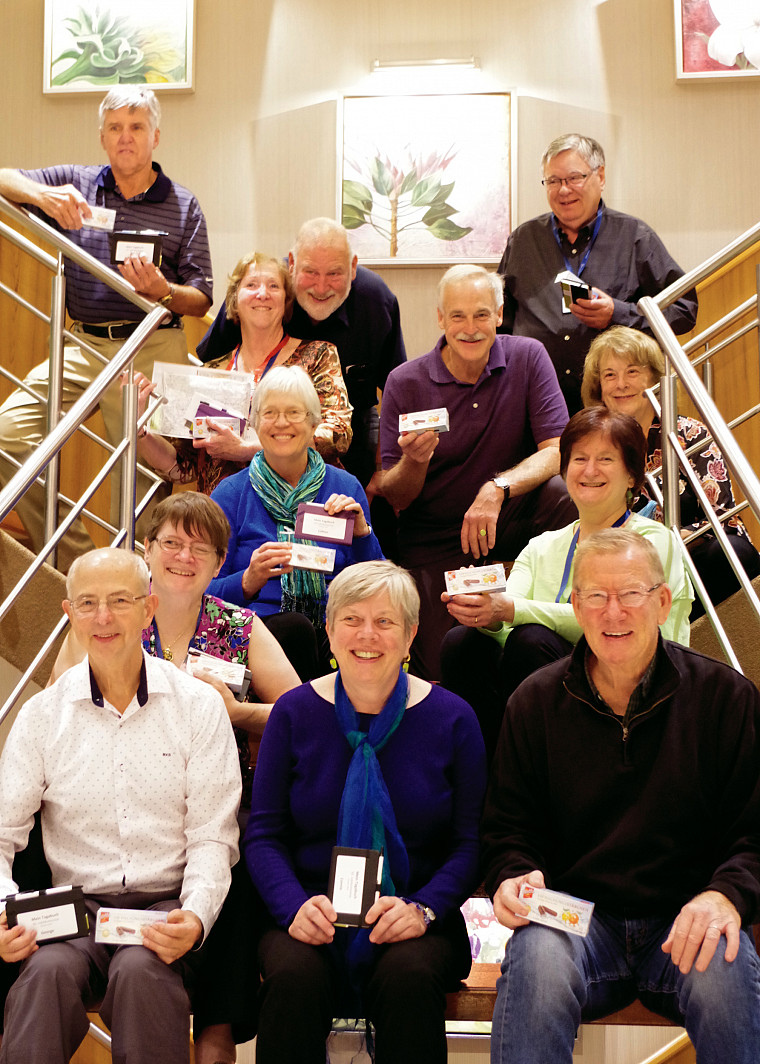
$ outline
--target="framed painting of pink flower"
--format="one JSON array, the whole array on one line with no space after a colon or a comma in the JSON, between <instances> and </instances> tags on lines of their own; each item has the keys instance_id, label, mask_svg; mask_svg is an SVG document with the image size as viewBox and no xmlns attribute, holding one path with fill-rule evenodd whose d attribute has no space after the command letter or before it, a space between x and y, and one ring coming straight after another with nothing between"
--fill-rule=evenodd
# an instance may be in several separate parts
<instances>
[{"instance_id":1,"label":"framed painting of pink flower","mask_svg":"<svg viewBox=\"0 0 760 1064\"><path fill-rule=\"evenodd\" d=\"M51 93L107 92L112 86L128 84L148 85L155 90L193 91L194 24L195 0L82 0L45 0L45 26L43 92Z\"/></svg>"},{"instance_id":2,"label":"framed painting of pink flower","mask_svg":"<svg viewBox=\"0 0 760 1064\"><path fill-rule=\"evenodd\" d=\"M469 93L454 95L425 94L406 96L343 96L339 126L338 215L351 234L352 247L364 264L448 264L455 262L498 262L510 229L514 148L510 93Z\"/></svg>"},{"instance_id":3,"label":"framed painting of pink flower","mask_svg":"<svg viewBox=\"0 0 760 1064\"><path fill-rule=\"evenodd\" d=\"M757 76L760 72L760 0L674 0L676 31L676 55L677 79L742 77Z\"/></svg>"}]
</instances>

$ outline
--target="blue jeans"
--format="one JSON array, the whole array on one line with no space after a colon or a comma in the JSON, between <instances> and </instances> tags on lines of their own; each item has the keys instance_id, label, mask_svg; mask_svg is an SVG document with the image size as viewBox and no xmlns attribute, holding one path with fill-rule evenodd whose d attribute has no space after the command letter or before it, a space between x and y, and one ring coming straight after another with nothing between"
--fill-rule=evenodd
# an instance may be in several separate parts
<instances>
[{"instance_id":1,"label":"blue jeans","mask_svg":"<svg viewBox=\"0 0 760 1064\"><path fill-rule=\"evenodd\" d=\"M507 945L493 1018L491 1045L491 1064L571 1064L575 1037L580 1023L607 1015L639 998L646 1006L684 1026L693 1042L699 1064L756 1064L760 1059L760 962L752 938L742 930L739 956L731 963L724 962L725 941L723 937L707 970L682 975L661 947L673 922L656 919L623 920L595 911L586 939L533 923L516 931Z\"/></svg>"}]
</instances>

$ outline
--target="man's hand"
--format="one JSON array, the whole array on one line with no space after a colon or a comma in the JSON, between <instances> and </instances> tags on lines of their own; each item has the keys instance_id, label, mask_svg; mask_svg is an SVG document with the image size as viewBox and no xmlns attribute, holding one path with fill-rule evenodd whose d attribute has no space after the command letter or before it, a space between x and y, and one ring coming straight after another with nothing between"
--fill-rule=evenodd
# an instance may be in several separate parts
<instances>
[{"instance_id":1,"label":"man's hand","mask_svg":"<svg viewBox=\"0 0 760 1064\"><path fill-rule=\"evenodd\" d=\"M445 604L450 615L463 625L470 627L493 627L504 622L511 623L514 619L514 600L503 593L488 594L484 593L450 595L444 591L441 595L441 601Z\"/></svg>"},{"instance_id":2,"label":"man's hand","mask_svg":"<svg viewBox=\"0 0 760 1064\"><path fill-rule=\"evenodd\" d=\"M126 258L118 267L120 273L132 286L138 293L156 301L169 293L169 283L161 272L152 262L141 256L132 256Z\"/></svg>"},{"instance_id":3,"label":"man's hand","mask_svg":"<svg viewBox=\"0 0 760 1064\"><path fill-rule=\"evenodd\" d=\"M586 326L600 330L606 329L612 320L614 309L614 302L608 294L597 288L592 288L592 299L579 299L571 304L571 313Z\"/></svg>"},{"instance_id":4,"label":"man's hand","mask_svg":"<svg viewBox=\"0 0 760 1064\"><path fill-rule=\"evenodd\" d=\"M427 929L421 911L415 906L395 896L381 896L369 909L366 916L367 922L374 925L369 937L372 944L380 944L404 941L424 935Z\"/></svg>"},{"instance_id":5,"label":"man's hand","mask_svg":"<svg viewBox=\"0 0 760 1064\"><path fill-rule=\"evenodd\" d=\"M160 959L168 965L176 961L193 948L203 935L203 925L198 916L188 910L176 909L168 913L166 925L162 922L144 926L143 931L143 945L157 954Z\"/></svg>"},{"instance_id":6,"label":"man's hand","mask_svg":"<svg viewBox=\"0 0 760 1064\"><path fill-rule=\"evenodd\" d=\"M40 948L36 943L36 932L17 924L14 928L8 929L6 912L0 913L0 959L7 963L13 963L22 961Z\"/></svg>"},{"instance_id":7,"label":"man's hand","mask_svg":"<svg viewBox=\"0 0 760 1064\"><path fill-rule=\"evenodd\" d=\"M258 593L270 578L281 576L292 571L290 560L292 548L290 543L267 541L253 551L249 564L242 577L242 589L247 598L251 598Z\"/></svg>"},{"instance_id":8,"label":"man's hand","mask_svg":"<svg viewBox=\"0 0 760 1064\"><path fill-rule=\"evenodd\" d=\"M311 898L302 904L288 929L289 935L299 941L312 945L322 945L331 942L334 936L337 914L329 898L323 894Z\"/></svg>"},{"instance_id":9,"label":"man's hand","mask_svg":"<svg viewBox=\"0 0 760 1064\"><path fill-rule=\"evenodd\" d=\"M48 186L39 184L38 206L50 217L56 220L62 228L76 230L82 228L83 218L89 218L93 215L90 206L79 190L72 185L54 186Z\"/></svg>"},{"instance_id":10,"label":"man's hand","mask_svg":"<svg viewBox=\"0 0 760 1064\"><path fill-rule=\"evenodd\" d=\"M513 930L526 925L531 922L524 917L531 910L518 898L519 890L523 883L528 883L542 889L545 885L543 873L537 869L521 876L505 880L501 883L494 897L494 912L499 922L505 926Z\"/></svg>"},{"instance_id":11,"label":"man's hand","mask_svg":"<svg viewBox=\"0 0 760 1064\"><path fill-rule=\"evenodd\" d=\"M497 522L504 499L504 491L490 481L481 487L471 505L464 516L461 532L461 546L464 554L472 553L474 559L487 556L489 550L495 547Z\"/></svg>"},{"instance_id":12,"label":"man's hand","mask_svg":"<svg viewBox=\"0 0 760 1064\"><path fill-rule=\"evenodd\" d=\"M403 457L420 465L427 465L439 442L439 435L430 429L422 433L404 432L398 438L398 444L401 449Z\"/></svg>"},{"instance_id":13,"label":"man's hand","mask_svg":"<svg viewBox=\"0 0 760 1064\"><path fill-rule=\"evenodd\" d=\"M687 974L696 960L696 970L702 972L707 969L722 935L728 939L724 958L728 962L735 960L739 950L741 921L738 911L724 894L711 890L699 894L684 906L675 920L668 936L662 946L663 952L669 953L673 962L683 974Z\"/></svg>"}]
</instances>

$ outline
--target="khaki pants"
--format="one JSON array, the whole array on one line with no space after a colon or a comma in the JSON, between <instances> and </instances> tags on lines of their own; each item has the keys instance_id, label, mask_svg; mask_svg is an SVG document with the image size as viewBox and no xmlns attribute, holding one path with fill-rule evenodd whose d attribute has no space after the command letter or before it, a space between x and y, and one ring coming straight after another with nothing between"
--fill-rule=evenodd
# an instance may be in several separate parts
<instances>
[{"instance_id":1,"label":"khaki pants","mask_svg":"<svg viewBox=\"0 0 760 1064\"><path fill-rule=\"evenodd\" d=\"M47 428L46 406L18 388L0 407L0 450L22 462L43 439ZM102 363L86 350L74 345L67 345L64 350L62 409L67 412L102 370ZM182 328L158 329L143 346L134 361L134 368L151 377L155 360L180 364L187 364L187 346ZM44 546L44 491L40 485L33 485L16 505L15 510L26 529L36 553ZM108 441L114 446L123 439L121 388L117 381L105 394L100 404ZM74 558L94 547L82 521L77 520L59 546L59 568L66 572ZM123 344L123 340L114 341L84 333L78 322L71 329L109 361ZM45 362L32 369L24 382L47 400L49 364ZM5 486L18 469L0 456L0 485ZM120 477L118 469L111 476L112 513L117 512ZM137 490L140 497L146 489L148 480L139 477Z\"/></svg>"}]
</instances>

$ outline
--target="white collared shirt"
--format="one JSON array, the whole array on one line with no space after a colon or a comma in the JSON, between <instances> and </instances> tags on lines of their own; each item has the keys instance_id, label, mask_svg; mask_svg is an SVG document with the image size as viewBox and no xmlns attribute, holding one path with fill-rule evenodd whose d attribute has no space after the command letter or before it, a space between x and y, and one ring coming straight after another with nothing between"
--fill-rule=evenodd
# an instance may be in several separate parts
<instances>
[{"instance_id":1,"label":"white collared shirt","mask_svg":"<svg viewBox=\"0 0 760 1064\"><path fill-rule=\"evenodd\" d=\"M160 660L144 655L148 697L141 706L136 695L122 715L106 701L101 707L93 699L88 660L71 668L51 687L30 699L20 710L0 759L0 894L2 898L17 889L10 875L14 852L25 847L35 811L42 807L43 842L55 885L81 884L86 893L118 893L122 891L176 892L184 908L197 914L208 934L228 891L231 866L237 858L237 814L241 790L239 764L233 732L221 696L205 683Z\"/></svg>"}]
</instances>

